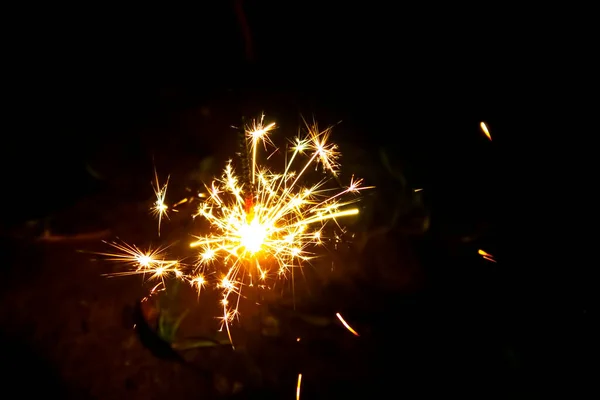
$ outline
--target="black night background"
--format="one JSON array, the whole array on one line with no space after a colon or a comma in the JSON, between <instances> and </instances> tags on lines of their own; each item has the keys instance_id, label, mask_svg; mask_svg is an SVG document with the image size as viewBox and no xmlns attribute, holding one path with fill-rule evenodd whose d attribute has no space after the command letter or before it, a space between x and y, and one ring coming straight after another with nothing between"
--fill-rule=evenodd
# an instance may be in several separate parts
<instances>
[{"instance_id":1,"label":"black night background","mask_svg":"<svg viewBox=\"0 0 600 400\"><path fill-rule=\"evenodd\" d=\"M517 131L526 90L519 83L526 79L534 41L518 17L490 17L500 10L364 3L323 6L324 2L261 2L237 0L185 10L61 9L29 11L7 42L6 98L10 104L0 146L2 179L0 330L2 341L3 391L82 399L294 398L297 373L303 373L301 398L367 397L430 398L436 396L471 398L537 398L552 388L550 361L573 364L573 372L587 369L578 363L589 324L584 307L568 317L573 330L584 333L570 348L547 349L543 320L548 318L532 288L538 269L521 261L510 243L522 233L511 233L509 180L516 168L507 149ZM174 193L210 180L238 150L236 127L263 112L281 127L277 135L293 137L305 117L334 127L332 139L342 147L342 173L355 173L377 188L363 196L366 211L349 230L375 235L358 256L360 267L341 279L331 278L325 286L313 288L318 298L301 313L312 314L321 300L323 312L340 312L362 336L355 337L336 322L326 328L310 327L315 343L286 343L283 337L267 337L241 361L228 349L209 349L194 358L211 358L210 366L160 354L134 330L137 303L150 289L139 276L106 279L109 263L91 260L90 252L106 250L101 241L121 237L142 246L157 242L155 223L145 207L152 202L153 167L163 176L170 174ZM481 258L479 248L494 255L496 263ZM482 120L490 127L491 141L480 130ZM579 398L578 386L572 387L569 398Z\"/></svg>"}]
</instances>

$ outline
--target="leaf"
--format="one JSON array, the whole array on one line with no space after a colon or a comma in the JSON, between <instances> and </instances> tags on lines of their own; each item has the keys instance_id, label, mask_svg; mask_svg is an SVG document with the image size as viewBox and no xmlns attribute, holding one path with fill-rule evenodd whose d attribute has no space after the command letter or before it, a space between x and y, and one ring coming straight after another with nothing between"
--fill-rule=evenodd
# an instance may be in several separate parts
<instances>
[{"instance_id":1,"label":"leaf","mask_svg":"<svg viewBox=\"0 0 600 400\"><path fill-rule=\"evenodd\" d=\"M198 348L215 347L224 345L228 345L230 344L229 340L222 340L220 341L208 339L202 339L200 340L189 340L181 342L176 342L171 345L173 349L181 351L193 349Z\"/></svg>"},{"instance_id":2,"label":"leaf","mask_svg":"<svg viewBox=\"0 0 600 400\"><path fill-rule=\"evenodd\" d=\"M189 310L185 310L178 318L173 321L170 317L168 312L164 311L160 314L159 318L158 331L158 336L163 340L171 344L174 340L177 332L183 320L188 314Z\"/></svg>"},{"instance_id":3,"label":"leaf","mask_svg":"<svg viewBox=\"0 0 600 400\"><path fill-rule=\"evenodd\" d=\"M186 309L177 319L173 325L172 327L173 333L173 337L177 331L183 320L187 315L189 313L189 309Z\"/></svg>"}]
</instances>

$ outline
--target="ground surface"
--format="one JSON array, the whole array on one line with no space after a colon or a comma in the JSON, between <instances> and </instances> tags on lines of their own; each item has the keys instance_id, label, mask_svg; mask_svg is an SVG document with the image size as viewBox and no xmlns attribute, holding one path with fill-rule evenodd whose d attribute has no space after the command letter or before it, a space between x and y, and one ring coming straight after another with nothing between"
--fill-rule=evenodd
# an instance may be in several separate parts
<instances>
[{"instance_id":1,"label":"ground surface","mask_svg":"<svg viewBox=\"0 0 600 400\"><path fill-rule=\"evenodd\" d=\"M176 361L160 359L143 345L133 327L136 302L143 298L154 283L143 285L141 276L106 278L103 274L118 271L117 267L98 258L91 253L107 251L107 246L100 239L125 238L137 244L145 234L144 229L155 231L155 222L148 218L145 203L121 204L108 210L106 199L101 197L88 197L56 218L71 235L76 225L81 233L93 232L96 236L88 240L76 240L66 234L52 233L55 241L39 240L39 229L21 230L19 239L13 238L4 250L11 267L7 273L2 295L0 320L8 355L4 358L10 372L5 378L8 385L38 394L43 385L45 391L75 398L189 398L222 395L232 391L236 382L279 390L286 387L293 394L294 379L298 372L304 372L305 385L309 388L329 375L345 380L344 372L355 375L364 368L364 347L359 357L356 338L334 321L333 311L348 308L365 313L364 306L349 298L360 290L352 281L357 275L356 265L344 280L337 280L338 288L327 296L322 293L337 273L320 273L324 285L310 287L313 293L307 302L298 301L298 306L314 317L306 322L294 317L288 300L288 312L271 311L267 308L245 313L243 328L234 330L234 337L243 356L235 356L229 349L202 351L184 355L191 361L186 365ZM108 217L82 220L88 210L103 208ZM218 325L211 316L210 327L203 327L202 332L215 331ZM355 362L342 364L350 349ZM185 299L194 308L194 298ZM187 331L198 331L188 323ZM277 319L275 328L268 318ZM326 296L331 301L323 308ZM240 371L240 363L248 365ZM266 327L272 332L260 331Z\"/></svg>"},{"instance_id":2,"label":"ground surface","mask_svg":"<svg viewBox=\"0 0 600 400\"><path fill-rule=\"evenodd\" d=\"M143 285L140 276L108 278L101 274L118 270L112 264L96 260L90 252L108 250L100 240L43 242L16 239L5 249L11 268L5 278L0 319L8 356L3 357L10 371L5 382L24 391L55 393L76 398L114 399L209 398L237 391L243 396L253 387L267 388L270 394L294 393L296 373L303 372L305 395L318 398L346 391L385 392L393 389L393 379L402 380L404 392L426 394L438 389L427 381L445 382L450 390L465 389L474 378L490 383L510 375L510 350L493 326L501 324L489 320L498 313L488 308L491 303L482 289L464 293L427 294L422 271L405 239L388 234L366 243L357 262L347 262L346 269L338 263L334 271L321 272L310 285L311 295L300 296L296 313L291 312L288 295L287 312L277 312L276 307L255 308L233 334L239 344L237 354L227 347L185 353L186 363L160 358L143 345L134 328L134 307L154 284ZM106 211L110 216L101 221L78 222L82 232L95 231L109 239L117 236L134 243L142 242L147 231L154 231L155 223L147 215L144 202L125 203ZM62 214L61 218L78 220L84 211L108 204L102 197L91 197ZM340 310L361 334L359 339L346 331L332 315ZM479 306L462 297L475 294L481 297ZM187 330L195 333L195 327L188 322ZM483 273L480 285L489 285ZM498 394L507 388L497 387ZM167 227L163 236L170 237ZM187 302L194 306L193 296ZM275 327L268 319L276 319Z\"/></svg>"},{"instance_id":3,"label":"ground surface","mask_svg":"<svg viewBox=\"0 0 600 400\"><path fill-rule=\"evenodd\" d=\"M200 105L159 117L126 135L99 136L83 157L92 171L83 169L84 178L69 176L73 183L90 182L91 189L70 197L59 190L76 187L68 181L40 180L55 195L53 207L34 202L28 207L17 203L20 212L3 231L2 252L6 266L0 298L0 324L9 374L2 376L6 387L73 398L113 399L208 398L230 395L293 398L297 373L303 373L303 398L330 398L347 394L386 395L394 391L415 399L439 393L457 393L469 397L503 397L520 392L521 361L515 352L514 319L507 311L513 304L506 299L507 272L477 256L479 246L494 251L494 237L489 235L490 218L477 196L483 197L487 186L468 188L477 176L467 160L455 159L453 155L443 159L454 168L439 169L432 166L421 177L434 195L424 204L403 175L412 165L397 163L398 152L388 144L379 148L366 140L360 129L350 124L337 137L344 153L345 178L353 172L378 188L364 197L361 218L349 227L349 245L328 253L297 287L295 313L289 293L275 301L255 297L263 306L246 306L241 323L234 329L236 353L226 346L180 353L184 361L163 358L134 330L136 306L154 284L137 277L106 278L103 274L120 271L117 267L91 254L109 249L100 241L118 238L142 246L180 242L190 223L182 214L172 214L158 240L156 223L147 211L152 202L152 162L163 177L171 173L170 196L185 197L186 187L197 188L212 177L236 148L236 137L230 126L237 116L225 115L217 99L209 106ZM195 309L185 321L181 331L192 336L217 331L212 311L195 308L195 298L188 293L182 302ZM339 311L360 334L358 338L343 328L334 315ZM284 136L295 135L295 122L278 132ZM43 238L44 228L49 228L50 237ZM295 115L281 123L299 120Z\"/></svg>"}]
</instances>

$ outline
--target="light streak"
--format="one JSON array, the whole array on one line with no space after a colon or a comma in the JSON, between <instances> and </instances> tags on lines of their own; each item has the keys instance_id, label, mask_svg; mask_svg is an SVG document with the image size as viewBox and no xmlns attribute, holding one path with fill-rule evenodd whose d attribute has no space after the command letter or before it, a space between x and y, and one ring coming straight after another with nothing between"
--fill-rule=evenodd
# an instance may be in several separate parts
<instances>
[{"instance_id":1,"label":"light streak","mask_svg":"<svg viewBox=\"0 0 600 400\"><path fill-rule=\"evenodd\" d=\"M298 377L297 382L296 395L296 399L298 400L300 399L301 387L302 378L302 374L299 374Z\"/></svg>"},{"instance_id":2,"label":"light streak","mask_svg":"<svg viewBox=\"0 0 600 400\"><path fill-rule=\"evenodd\" d=\"M486 137L491 141L492 141L492 138L487 126L485 123L486 122L481 122L480 125L481 128Z\"/></svg>"},{"instance_id":3,"label":"light streak","mask_svg":"<svg viewBox=\"0 0 600 400\"><path fill-rule=\"evenodd\" d=\"M338 318L347 330L348 330L357 337L360 336L343 318L340 314L341 313L336 313L337 318Z\"/></svg>"},{"instance_id":4,"label":"light streak","mask_svg":"<svg viewBox=\"0 0 600 400\"><path fill-rule=\"evenodd\" d=\"M487 260L495 263L497 262L494 258L494 256L488 253L483 250L479 249L478 252L478 254L482 256L483 258Z\"/></svg>"}]
</instances>

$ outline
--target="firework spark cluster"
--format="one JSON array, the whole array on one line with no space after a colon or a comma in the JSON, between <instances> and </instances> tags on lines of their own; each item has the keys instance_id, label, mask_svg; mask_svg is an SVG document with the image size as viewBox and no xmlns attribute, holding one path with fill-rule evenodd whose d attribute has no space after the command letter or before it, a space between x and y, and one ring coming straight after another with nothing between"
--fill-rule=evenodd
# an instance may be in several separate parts
<instances>
[{"instance_id":1,"label":"firework spark cluster","mask_svg":"<svg viewBox=\"0 0 600 400\"><path fill-rule=\"evenodd\" d=\"M190 232L190 250L195 261L187 263L166 256L166 248L146 250L124 243L108 243L119 252L106 254L110 259L128 263L133 267L121 275L142 274L162 281L169 276L187 281L200 293L206 288L213 287L221 291L222 314L219 318L229 334L229 326L239 315L239 304L244 297L243 292L252 288L269 289L276 280L289 280L293 285L298 273L312 259L318 256L316 249L327 242L340 229L339 220L359 213L359 209L352 205L359 200L358 193L370 187L361 186L362 180L351 177L347 185L343 186L339 175L341 155L336 144L330 142L331 127L321 131L316 124L306 124L305 131L281 147L276 147L271 138L276 123L265 124L264 115L245 127L245 153L238 165L232 160L227 163L222 175L206 186L207 192L192 216L195 220L202 219L209 226L205 234ZM161 185L155 172L154 191L157 198L151 209L158 220L159 236L161 225L183 200L171 206L167 205L167 191L168 181ZM282 158L280 170L269 168L266 164L276 156Z\"/></svg>"}]
</instances>

